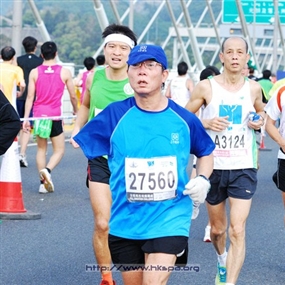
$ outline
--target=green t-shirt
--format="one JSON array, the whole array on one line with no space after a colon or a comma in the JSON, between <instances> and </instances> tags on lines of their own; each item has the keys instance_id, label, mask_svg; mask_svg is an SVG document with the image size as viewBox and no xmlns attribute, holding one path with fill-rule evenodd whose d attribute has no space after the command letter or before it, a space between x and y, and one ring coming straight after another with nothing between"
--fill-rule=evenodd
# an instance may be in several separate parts
<instances>
[{"instance_id":1,"label":"green t-shirt","mask_svg":"<svg viewBox=\"0 0 285 285\"><path fill-rule=\"evenodd\" d=\"M94 75L93 80L90 91L90 106L88 122L93 118L108 105L113 102L120 101L130 97L134 95L134 92L129 83L128 78L124 80L116 81L107 79L106 74L106 68L96 71Z\"/></svg>"},{"instance_id":2,"label":"green t-shirt","mask_svg":"<svg viewBox=\"0 0 285 285\"><path fill-rule=\"evenodd\" d=\"M263 79L256 81L261 85L264 95L267 101L268 100L270 99L269 95L269 91L270 91L273 85L273 83L268 79Z\"/></svg>"}]
</instances>

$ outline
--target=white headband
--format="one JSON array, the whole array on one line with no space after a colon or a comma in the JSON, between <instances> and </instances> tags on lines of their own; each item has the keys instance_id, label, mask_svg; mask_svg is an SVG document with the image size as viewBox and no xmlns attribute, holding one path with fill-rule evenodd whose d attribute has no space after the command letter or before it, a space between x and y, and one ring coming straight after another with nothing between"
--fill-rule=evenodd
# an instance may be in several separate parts
<instances>
[{"instance_id":1,"label":"white headband","mask_svg":"<svg viewBox=\"0 0 285 285\"><path fill-rule=\"evenodd\" d=\"M104 41L104 45L105 45L109 42L113 41L115 42L117 41L125 43L131 47L131 49L133 48L135 44L134 45L134 41L127 36L126 36L122 34L118 34L114 33L116 34L111 34L106 37Z\"/></svg>"}]
</instances>

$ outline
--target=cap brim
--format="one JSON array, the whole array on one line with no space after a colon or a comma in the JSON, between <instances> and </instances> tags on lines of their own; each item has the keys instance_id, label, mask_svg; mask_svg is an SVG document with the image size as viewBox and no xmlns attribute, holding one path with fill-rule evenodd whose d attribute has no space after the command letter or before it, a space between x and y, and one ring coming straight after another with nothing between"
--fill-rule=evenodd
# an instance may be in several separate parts
<instances>
[{"instance_id":1,"label":"cap brim","mask_svg":"<svg viewBox=\"0 0 285 285\"><path fill-rule=\"evenodd\" d=\"M154 57L150 57L149 55L141 54L143 55L136 56L132 58L127 61L128 64L131 65L137 64L143 62L147 60L152 60L156 61L158 60Z\"/></svg>"}]
</instances>

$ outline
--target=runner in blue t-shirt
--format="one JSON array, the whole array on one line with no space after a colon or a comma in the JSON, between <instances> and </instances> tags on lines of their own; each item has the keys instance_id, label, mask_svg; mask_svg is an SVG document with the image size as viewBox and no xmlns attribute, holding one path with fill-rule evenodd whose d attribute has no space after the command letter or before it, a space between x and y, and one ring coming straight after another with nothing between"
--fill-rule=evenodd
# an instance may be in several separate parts
<instances>
[{"instance_id":1,"label":"runner in blue t-shirt","mask_svg":"<svg viewBox=\"0 0 285 285\"><path fill-rule=\"evenodd\" d=\"M133 48L130 54L128 62L129 66L128 73L130 83L135 92L135 97L129 98L123 101L112 103L86 125L74 138L88 159L108 154L108 162L111 173L110 184L112 195L112 204L109 237L109 245L113 263L122 271L124 284L142 284L142 280L152 280L152 284L165 284L170 274L169 270L149 270L141 271L127 265L161 266L170 267L175 264L187 264L187 249L193 202L204 202L205 198L210 187L208 178L212 172L213 166L212 152L215 146L196 116L167 98L162 94L161 88L168 76L166 55L161 47L150 45L141 45ZM191 152L197 157L197 177L189 181L188 175L186 171Z\"/></svg>"}]
</instances>

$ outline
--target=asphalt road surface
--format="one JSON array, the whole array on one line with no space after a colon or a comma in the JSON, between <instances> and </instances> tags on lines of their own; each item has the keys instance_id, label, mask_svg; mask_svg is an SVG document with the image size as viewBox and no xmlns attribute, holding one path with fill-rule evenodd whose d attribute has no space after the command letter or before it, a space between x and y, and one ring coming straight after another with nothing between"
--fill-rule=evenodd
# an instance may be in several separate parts
<instances>
[{"instance_id":1,"label":"asphalt road surface","mask_svg":"<svg viewBox=\"0 0 285 285\"><path fill-rule=\"evenodd\" d=\"M92 246L93 217L90 205L88 191L85 185L86 173L86 160L81 150L75 150L66 142L66 150L64 158L52 174L55 190L52 194L38 194L39 180L35 160L36 146L32 145L28 147L28 156L29 168L21 168L24 206L27 210L41 214L41 218L36 220L2 220L0 227L0 285L83 285L100 284L100 273L93 270L96 266ZM276 169L278 148L270 138L265 137L265 147L271 151L260 151L260 163L258 188L254 197L251 211L247 224L247 244L246 259L237 284L244 285L285 285L284 232L283 216L284 212L280 191L276 189L271 179L273 173ZM203 204L197 219L193 221L189 241L188 271L174 270L167 284L180 285L210 285L214 284L216 269L216 255L211 243L206 243L202 241L207 220L207 213ZM114 271L113 275L118 285L123 285L122 280L119 272ZM51 153L50 145L47 156Z\"/></svg>"}]
</instances>

